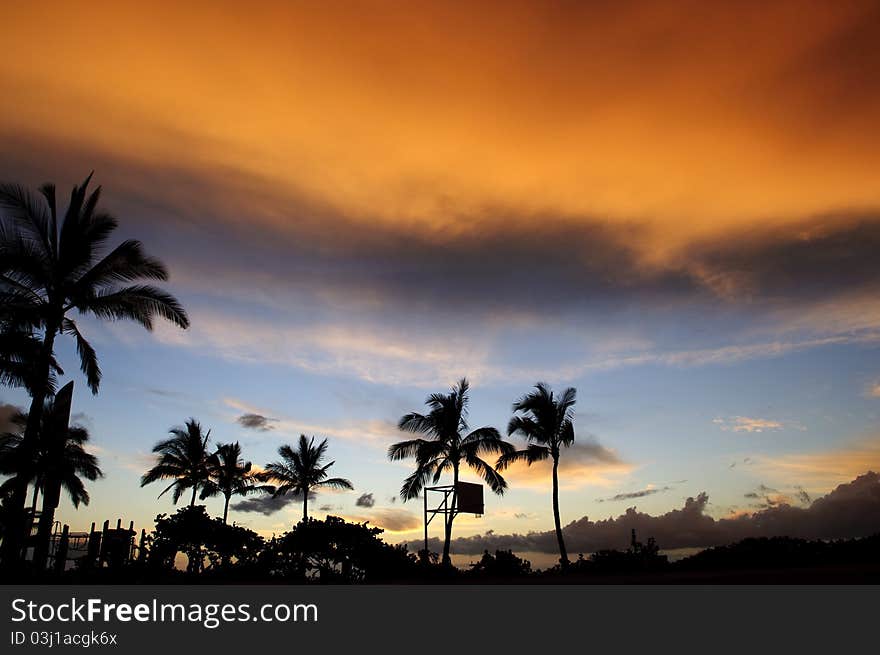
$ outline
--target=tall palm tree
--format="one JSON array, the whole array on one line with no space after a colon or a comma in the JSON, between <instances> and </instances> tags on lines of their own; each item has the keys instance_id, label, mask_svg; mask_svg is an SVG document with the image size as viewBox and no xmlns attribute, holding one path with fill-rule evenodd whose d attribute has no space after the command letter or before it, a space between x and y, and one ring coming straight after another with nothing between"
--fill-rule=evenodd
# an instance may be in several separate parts
<instances>
[{"instance_id":1,"label":"tall palm tree","mask_svg":"<svg viewBox=\"0 0 880 655\"><path fill-rule=\"evenodd\" d=\"M15 316L17 324L39 333L40 344L33 363L30 407L22 444L24 449L35 449L44 401L49 394L55 341L60 333L74 338L82 370L93 393L97 393L101 378L96 352L70 316L72 310L106 320L133 320L150 330L156 317L161 317L182 328L189 327L186 311L173 296L140 280L166 281L168 276L165 266L158 260L146 255L140 242L128 239L105 254L108 240L117 226L117 219L99 209L100 187L87 194L91 173L80 186L74 186L66 212L59 221L54 184L43 185L36 194L17 184L0 184L0 304ZM13 524L22 526L27 484L26 479L17 476L10 499ZM20 558L22 530L12 529L3 544L3 562L11 565Z\"/></svg>"},{"instance_id":2,"label":"tall palm tree","mask_svg":"<svg viewBox=\"0 0 880 655\"><path fill-rule=\"evenodd\" d=\"M281 446L278 451L282 460L267 464L264 472L259 476L265 481L276 483L275 496L290 493L303 496L303 520L308 519L308 502L310 493L315 489L322 487L351 490L353 486L350 481L344 478L327 478L328 471L335 461L322 465L328 447L327 438L315 446L315 437L308 438L301 434L296 449L288 445Z\"/></svg>"},{"instance_id":3,"label":"tall palm tree","mask_svg":"<svg viewBox=\"0 0 880 655\"><path fill-rule=\"evenodd\" d=\"M274 487L260 484L259 475L252 470L252 462L241 460L241 448L239 442L227 444L219 444L208 460L209 476L199 497L203 499L220 494L224 496L223 524L227 522L228 510L232 495L245 495L264 492L274 492Z\"/></svg>"},{"instance_id":4,"label":"tall palm tree","mask_svg":"<svg viewBox=\"0 0 880 655\"><path fill-rule=\"evenodd\" d=\"M459 481L459 474L462 463L474 470L489 486L492 491L501 496L507 486L505 479L491 466L480 455L499 453L513 453L514 447L503 440L496 428L484 426L468 433L467 414L469 383L463 378L448 394L434 393L425 400L430 410L429 414L410 413L403 416L398 423L399 429L427 437L398 442L389 447L388 456L392 461L413 457L416 461L416 471L405 479L399 495L404 501L418 497L429 480L436 484L445 471L451 471L453 478L453 490ZM453 491L452 513L446 515L443 563L448 565L452 526L455 515L456 498Z\"/></svg>"},{"instance_id":5,"label":"tall palm tree","mask_svg":"<svg viewBox=\"0 0 880 655\"><path fill-rule=\"evenodd\" d=\"M558 398L546 383L538 383L532 391L513 404L513 411L521 413L511 418L508 427L508 435L518 435L526 439L527 445L525 449L502 455L496 465L499 470L505 470L510 464L519 461L525 462L529 465L552 458L552 500L556 534L560 556L560 562L563 567L567 567L569 562L562 533L559 506L559 493L558 470L560 454L563 447L569 447L575 440L573 421L576 398L576 389L569 387Z\"/></svg>"},{"instance_id":6,"label":"tall palm tree","mask_svg":"<svg viewBox=\"0 0 880 655\"><path fill-rule=\"evenodd\" d=\"M157 454L157 463L141 477L141 487L159 480L172 479L171 483L160 493L159 497L172 490L172 498L175 505L188 489L192 489L190 507L194 506L199 487L203 487L208 483L210 472L210 457L207 445L210 437L210 430L204 432L199 422L193 418L189 418L183 427L175 427L170 430L171 438L158 442L152 450Z\"/></svg>"}]
</instances>

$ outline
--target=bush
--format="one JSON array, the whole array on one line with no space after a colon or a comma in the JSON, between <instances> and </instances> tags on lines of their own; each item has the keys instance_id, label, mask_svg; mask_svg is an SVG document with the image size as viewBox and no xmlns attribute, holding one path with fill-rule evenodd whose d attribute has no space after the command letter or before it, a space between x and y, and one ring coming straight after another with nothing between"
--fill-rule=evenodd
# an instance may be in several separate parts
<instances>
[{"instance_id":1,"label":"bush","mask_svg":"<svg viewBox=\"0 0 880 655\"><path fill-rule=\"evenodd\" d=\"M518 557L509 550L496 550L494 557L487 549L478 563L471 564L469 574L478 577L496 577L500 578L523 577L531 575L531 563L527 560Z\"/></svg>"},{"instance_id":2,"label":"bush","mask_svg":"<svg viewBox=\"0 0 880 655\"><path fill-rule=\"evenodd\" d=\"M269 576L302 581L317 581L323 583L357 583L383 581L404 578L413 573L416 567L415 556L407 551L406 546L396 546L385 543L378 536L384 530L363 524L349 523L338 517L329 516L322 521L313 518L300 522L290 531L268 542L261 555L258 568Z\"/></svg>"},{"instance_id":3,"label":"bush","mask_svg":"<svg viewBox=\"0 0 880 655\"><path fill-rule=\"evenodd\" d=\"M172 516L161 514L156 517L156 528L151 540L148 562L153 566L169 569L174 567L177 552L183 552L188 558L187 573L194 574L209 571L215 572L252 565L263 548L264 540L256 533L240 526L225 524L219 519L209 517L203 505L181 508Z\"/></svg>"}]
</instances>

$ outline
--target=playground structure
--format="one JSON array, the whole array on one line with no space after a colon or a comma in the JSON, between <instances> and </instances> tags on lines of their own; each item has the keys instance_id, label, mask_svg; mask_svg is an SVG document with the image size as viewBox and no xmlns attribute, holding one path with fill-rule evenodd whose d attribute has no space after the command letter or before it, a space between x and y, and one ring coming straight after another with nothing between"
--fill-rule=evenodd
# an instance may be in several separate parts
<instances>
[{"instance_id":1,"label":"playground structure","mask_svg":"<svg viewBox=\"0 0 880 655\"><path fill-rule=\"evenodd\" d=\"M105 568L118 568L130 562L144 560L147 553L147 538L146 531L142 529L138 541L132 520L127 528L122 528L122 519L117 519L116 527L111 529L109 520L105 520L101 529L97 530L94 521L88 532L71 532L68 525L55 521L49 543L49 567L58 574L72 568L86 569ZM34 548L38 536L33 529L27 541L26 559L33 561Z\"/></svg>"}]
</instances>

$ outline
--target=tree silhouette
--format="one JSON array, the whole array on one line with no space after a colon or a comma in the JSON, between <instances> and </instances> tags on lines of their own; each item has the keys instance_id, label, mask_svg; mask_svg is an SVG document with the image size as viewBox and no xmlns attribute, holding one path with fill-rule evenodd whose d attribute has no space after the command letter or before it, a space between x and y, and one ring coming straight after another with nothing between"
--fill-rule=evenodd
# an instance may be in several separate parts
<instances>
[{"instance_id":1,"label":"tree silhouette","mask_svg":"<svg viewBox=\"0 0 880 655\"><path fill-rule=\"evenodd\" d=\"M214 453L208 458L208 478L205 482L199 498L204 499L221 493L224 497L224 509L222 522L226 525L230 501L233 495L245 495L263 492L274 492L274 487L259 484L259 479L257 473L252 471L252 462L241 460L241 448L239 442L227 444L219 444Z\"/></svg>"},{"instance_id":2,"label":"tree silhouette","mask_svg":"<svg viewBox=\"0 0 880 655\"><path fill-rule=\"evenodd\" d=\"M576 389L568 388L557 398L546 383L538 383L534 390L513 404L513 411L522 413L511 418L508 427L508 435L521 435L528 443L526 449L504 454L499 459L496 465L499 470L504 470L515 461L523 461L530 465L536 462L552 458L552 499L556 534L560 555L560 563L565 568L569 563L561 527L558 492L558 467L561 448L570 446L575 440L573 424L573 407L576 401Z\"/></svg>"},{"instance_id":3,"label":"tree silhouette","mask_svg":"<svg viewBox=\"0 0 880 655\"><path fill-rule=\"evenodd\" d=\"M288 445L281 446L278 451L282 460L268 464L260 477L264 481L277 483L275 495L284 495L288 493L301 494L303 499L303 520L308 520L308 503L310 491L320 487L352 490L353 486L349 480L342 478L327 478L328 470L336 461L332 461L322 466L321 463L326 453L328 445L326 438L316 446L314 437L308 438L301 434L296 449Z\"/></svg>"},{"instance_id":4,"label":"tree silhouette","mask_svg":"<svg viewBox=\"0 0 880 655\"><path fill-rule=\"evenodd\" d=\"M503 440L497 429L490 427L482 427L468 433L467 412L469 383L463 378L448 394L434 393L425 400L430 410L429 414L410 413L403 416L397 425L401 430L422 435L426 437L396 443L389 447L388 456L392 461L413 457L416 461L416 469L404 482L399 494L404 501L418 497L429 480L436 484L444 472L452 471L453 485L457 485L462 461L479 474L493 492L502 495L507 486L505 479L491 466L480 455L499 453L504 454L514 452L514 447ZM446 518L443 563L450 565L449 555L452 525L454 512ZM453 493L453 511L455 506L455 494Z\"/></svg>"},{"instance_id":5,"label":"tree silhouette","mask_svg":"<svg viewBox=\"0 0 880 655\"><path fill-rule=\"evenodd\" d=\"M54 479L59 480L62 488L67 492L74 507L89 504L90 496L82 480L94 481L103 476L96 457L86 451L84 447L90 436L86 428L80 425L71 425L62 436L63 446L60 450L61 455L53 455L50 442L56 435L48 435L45 427L54 424L54 403L50 400L45 403L38 439L37 451L26 451L22 444L27 418L26 414L20 413L11 419L19 430L0 435L0 474L27 476L29 484L33 484L32 509L36 508L39 495L49 480ZM16 479L9 477L0 487L0 496L11 489Z\"/></svg>"},{"instance_id":6,"label":"tree silhouette","mask_svg":"<svg viewBox=\"0 0 880 655\"><path fill-rule=\"evenodd\" d=\"M158 455L158 463L141 477L141 487L159 480L170 479L174 480L159 494L159 498L170 490L173 490L172 500L176 504L185 491L192 488L190 507L195 505L198 488L205 485L209 481L210 469L209 454L207 446L210 435L210 429L204 434L199 422L190 417L183 426L170 429L171 438L157 443L152 450Z\"/></svg>"},{"instance_id":7,"label":"tree silhouette","mask_svg":"<svg viewBox=\"0 0 880 655\"><path fill-rule=\"evenodd\" d=\"M43 570L47 561L54 518L61 490L67 491L75 508L90 501L82 478L93 481L102 476L96 457L85 451L84 445L89 439L88 431L80 425L68 425L70 392L73 386L70 382L67 403L55 399L47 401L42 416L36 449L25 448L23 438L28 418L20 413L13 421L20 427L18 431L0 436L0 472L15 475L0 486L0 495L5 494L15 483L17 477L26 478L34 484L34 490L31 511L31 522L35 518L38 497L42 491L43 499L33 556L33 564L37 570Z\"/></svg>"},{"instance_id":8,"label":"tree silhouette","mask_svg":"<svg viewBox=\"0 0 880 655\"><path fill-rule=\"evenodd\" d=\"M13 315L19 331L38 332L41 340L33 361L28 386L32 398L21 447L35 451L44 402L51 389L55 338L62 333L74 338L82 370L93 393L97 392L101 378L96 352L69 315L72 309L106 320L133 320L150 330L157 315L182 328L188 327L189 321L185 311L173 296L151 285L137 283L141 280L166 281L168 275L163 263L146 255L140 242L128 239L105 255L105 245L117 226L117 219L98 208L101 187L87 194L91 173L82 184L73 188L66 213L59 221L54 184L42 185L37 195L17 184L0 184L0 305ZM16 476L10 499L13 526L21 526L27 489L27 479ZM23 530L11 529L3 544L3 562L9 565L20 558Z\"/></svg>"},{"instance_id":9,"label":"tree silhouette","mask_svg":"<svg viewBox=\"0 0 880 655\"><path fill-rule=\"evenodd\" d=\"M0 384L12 387L23 387L31 394L37 386L45 386L49 394L53 393L55 388L56 374L63 372L53 357L50 363L50 378L47 382L36 383L36 365L41 349L41 340L34 335L30 327L18 324L11 318L8 320L0 319Z\"/></svg>"}]
</instances>

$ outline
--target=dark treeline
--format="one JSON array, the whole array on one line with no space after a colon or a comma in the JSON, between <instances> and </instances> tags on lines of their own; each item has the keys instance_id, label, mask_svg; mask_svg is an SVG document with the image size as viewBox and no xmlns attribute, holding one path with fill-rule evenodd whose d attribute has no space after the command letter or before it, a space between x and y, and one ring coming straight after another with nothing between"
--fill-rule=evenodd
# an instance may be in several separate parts
<instances>
[{"instance_id":1,"label":"dark treeline","mask_svg":"<svg viewBox=\"0 0 880 655\"><path fill-rule=\"evenodd\" d=\"M712 548L674 562L668 561L651 538L645 545L633 539L627 550L606 550L579 556L566 567L559 564L544 570L534 570L529 561L509 551L484 552L481 558L461 568L443 564L439 554L412 553L403 545L390 545L381 539L382 530L364 523L352 523L333 516L303 519L288 532L267 539L248 529L209 516L203 505L185 506L172 515L157 515L154 530L135 546L134 532L130 534L125 557L82 557L65 571L14 574L9 580L32 580L65 584L118 583L363 584L413 583L448 584L488 583L493 584L719 583L766 582L807 583L880 583L880 535L851 540L815 541L783 537L748 539L727 546Z\"/></svg>"}]
</instances>

